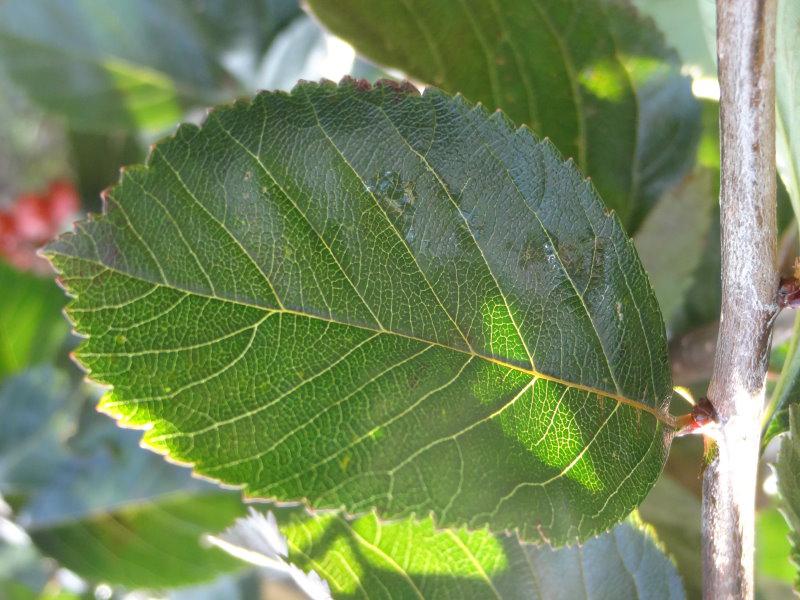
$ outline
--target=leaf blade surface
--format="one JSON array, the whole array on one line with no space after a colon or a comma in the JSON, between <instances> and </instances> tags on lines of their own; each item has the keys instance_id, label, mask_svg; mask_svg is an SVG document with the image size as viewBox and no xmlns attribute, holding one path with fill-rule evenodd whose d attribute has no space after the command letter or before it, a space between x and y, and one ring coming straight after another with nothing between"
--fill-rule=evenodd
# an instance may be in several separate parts
<instances>
[{"instance_id":1,"label":"leaf blade surface","mask_svg":"<svg viewBox=\"0 0 800 600\"><path fill-rule=\"evenodd\" d=\"M145 168L131 169L107 196L107 211L51 244L47 251L75 298L67 312L87 339L75 355L97 381L113 385L101 407L126 425L150 427L143 441L209 477L244 486L249 495L364 511L376 506L385 517L433 510L440 524L519 530L524 539L564 541L588 537L622 518L642 499L660 472L670 437L668 402L671 394L663 322L640 262L617 220L606 213L591 186L547 144L512 126L499 112L493 116L433 89L421 96L389 83L368 90L355 81L336 85L303 84L291 94L267 94L213 113L202 128L182 127L173 139L157 146Z\"/></svg>"},{"instance_id":2,"label":"leaf blade surface","mask_svg":"<svg viewBox=\"0 0 800 600\"><path fill-rule=\"evenodd\" d=\"M700 129L700 109L691 92L691 81L680 73L680 62L652 21L641 18L629 3L612 0L585 0L577 2L554 0L533 0L529 2L450 0L433 4L418 0L399 2L367 0L310 0L309 6L326 27L355 46L360 53L382 65L399 68L409 76L495 109L502 109L515 123L528 125L540 136L550 138L565 156L572 157L596 185L607 205L616 210L629 233L633 233L661 194L684 175L693 162Z\"/></svg>"}]
</instances>

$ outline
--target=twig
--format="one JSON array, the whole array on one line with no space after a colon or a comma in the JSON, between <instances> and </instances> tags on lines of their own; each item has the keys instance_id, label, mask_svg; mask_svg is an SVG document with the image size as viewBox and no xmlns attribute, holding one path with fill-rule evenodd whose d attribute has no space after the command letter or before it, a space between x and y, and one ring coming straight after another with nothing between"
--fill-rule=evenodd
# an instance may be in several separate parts
<instances>
[{"instance_id":1,"label":"twig","mask_svg":"<svg viewBox=\"0 0 800 600\"><path fill-rule=\"evenodd\" d=\"M759 450L760 423L771 326L777 311L776 292L778 288L775 199L775 105L774 72L776 0L717 0L717 32L721 109L722 164L721 179L722 300L721 321L713 374L708 394L720 421L714 436L715 448L703 478L703 555L704 595L705 599L753 598L754 510Z\"/></svg>"}]
</instances>

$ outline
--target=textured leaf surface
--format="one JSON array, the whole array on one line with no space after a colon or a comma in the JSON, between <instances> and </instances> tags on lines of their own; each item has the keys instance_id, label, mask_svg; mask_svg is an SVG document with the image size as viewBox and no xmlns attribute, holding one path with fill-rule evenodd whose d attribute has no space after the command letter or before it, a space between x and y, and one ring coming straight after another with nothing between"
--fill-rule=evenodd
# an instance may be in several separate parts
<instances>
[{"instance_id":1,"label":"textured leaf surface","mask_svg":"<svg viewBox=\"0 0 800 600\"><path fill-rule=\"evenodd\" d=\"M233 82L224 65L224 53L231 51L236 43L240 55L249 49L261 52L275 34L299 9L292 0L244 0L233 2L215 2L179 0L119 0L112 2L89 0L66 0L59 2L29 2L25 0L9 0L0 4L0 66L38 103L46 109L65 116L73 128L95 131L144 128L157 130L177 122L185 106L209 104L231 96L220 93Z\"/></svg>"},{"instance_id":2,"label":"textured leaf surface","mask_svg":"<svg viewBox=\"0 0 800 600\"><path fill-rule=\"evenodd\" d=\"M782 441L775 469L778 480L778 490L781 497L781 510L791 530L790 539L792 546L791 562L800 569L800 514L800 412L795 405L790 410L789 422L790 426L790 433ZM800 590L800 574L795 577L795 588Z\"/></svg>"},{"instance_id":3,"label":"textured leaf surface","mask_svg":"<svg viewBox=\"0 0 800 600\"><path fill-rule=\"evenodd\" d=\"M309 0L310 7L327 27L353 44L360 53L384 65L399 68L412 77L506 112L516 123L529 125L538 135L549 137L564 155L574 158L583 172L592 178L606 204L617 211L629 232L633 232L654 201L691 166L700 126L700 108L692 95L689 79L680 75L680 65L674 53L665 47L661 36L651 21L639 18L629 5L611 0L535 0L527 2L512 0L445 0L433 3L422 0Z\"/></svg>"},{"instance_id":4,"label":"textured leaf surface","mask_svg":"<svg viewBox=\"0 0 800 600\"><path fill-rule=\"evenodd\" d=\"M560 542L587 537L617 522L641 501L660 473L670 438L668 404L671 393L663 323L642 266L616 218L606 213L591 185L547 143L511 126L502 114L491 115L433 89L423 96L389 83L371 89L349 81L340 86L304 84L290 95L262 93L253 101L214 112L201 129L188 125L153 151L147 166L128 170L108 196L106 213L83 223L47 248L74 300L68 310L79 332L89 337L75 355L97 381L114 386L100 406L128 426L148 427L143 442L212 478L246 487L247 494L360 512L375 507L389 518L432 511L440 524L519 530L524 539Z\"/></svg>"},{"instance_id":5,"label":"textured leaf surface","mask_svg":"<svg viewBox=\"0 0 800 600\"><path fill-rule=\"evenodd\" d=\"M382 523L372 514L351 521L336 515L321 515L312 519L299 510L277 510L282 530L288 539L290 560L307 570L312 569L327 581L335 598L405 599L434 598L577 600L595 598L681 599L685 597L680 578L672 562L661 550L650 529L633 517L581 546L554 549L523 544L514 536L494 536L484 531L437 531L431 520Z\"/></svg>"}]
</instances>

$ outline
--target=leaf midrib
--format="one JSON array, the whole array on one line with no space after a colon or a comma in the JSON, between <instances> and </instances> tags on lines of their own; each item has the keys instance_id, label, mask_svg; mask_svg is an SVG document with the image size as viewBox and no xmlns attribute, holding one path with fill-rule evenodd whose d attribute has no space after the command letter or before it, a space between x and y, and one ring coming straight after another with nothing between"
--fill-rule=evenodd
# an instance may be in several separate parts
<instances>
[{"instance_id":1,"label":"leaf midrib","mask_svg":"<svg viewBox=\"0 0 800 600\"><path fill-rule=\"evenodd\" d=\"M497 357L465 349L458 348L435 341L418 337L407 333L379 328L368 325L340 320L286 307L280 309L268 307L244 300L222 297L211 294L153 281L143 276L124 272L99 261L79 256L73 256L61 252L49 251L48 256L61 256L99 266L109 271L159 287L196 296L262 310L267 313L287 314L347 327L351 327L376 333L396 336L477 358L526 375L611 399L652 415L665 426L675 429L675 421L669 413L658 409L643 402L587 385L577 383L519 365Z\"/></svg>"}]
</instances>

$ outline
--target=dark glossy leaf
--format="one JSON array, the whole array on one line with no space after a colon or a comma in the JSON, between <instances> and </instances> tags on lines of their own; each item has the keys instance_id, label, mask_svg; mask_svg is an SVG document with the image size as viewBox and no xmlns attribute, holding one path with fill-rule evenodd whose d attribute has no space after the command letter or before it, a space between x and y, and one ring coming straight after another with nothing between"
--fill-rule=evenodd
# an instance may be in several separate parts
<instances>
[{"instance_id":1,"label":"dark glossy leaf","mask_svg":"<svg viewBox=\"0 0 800 600\"><path fill-rule=\"evenodd\" d=\"M694 162L694 150L700 130L700 110L692 95L690 81L681 75L679 62L651 21L639 18L629 5L611 0L537 0L523 3L512 0L473 1L449 0L432 3L421 0L309 0L310 7L327 27L353 44L360 53L384 65L399 68L412 77L506 112L515 122L528 124L537 134L549 137L564 155L573 157L585 173L591 177L607 205L616 210L629 232L635 230L650 207L670 185L676 183Z\"/></svg>"},{"instance_id":2,"label":"dark glossy leaf","mask_svg":"<svg viewBox=\"0 0 800 600\"><path fill-rule=\"evenodd\" d=\"M489 114L431 88L423 97L391 82L368 90L359 82L337 85L304 84L290 95L261 93L254 101L214 112L202 128L187 126L153 151L147 167L129 169L107 198L107 211L51 244L47 252L75 299L67 311L86 340L75 355L97 381L113 385L100 407L127 425L147 428L143 442L206 475L244 488L248 495L363 511L375 507L387 518L432 511L440 524L519 530L524 539L562 542L589 537L618 521L640 502L660 473L671 436L667 411L671 390L663 326L655 299L629 238L572 164L563 162L550 144L512 127L501 113Z\"/></svg>"}]
</instances>

